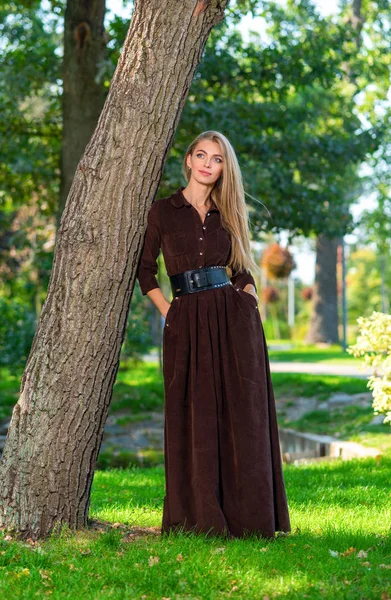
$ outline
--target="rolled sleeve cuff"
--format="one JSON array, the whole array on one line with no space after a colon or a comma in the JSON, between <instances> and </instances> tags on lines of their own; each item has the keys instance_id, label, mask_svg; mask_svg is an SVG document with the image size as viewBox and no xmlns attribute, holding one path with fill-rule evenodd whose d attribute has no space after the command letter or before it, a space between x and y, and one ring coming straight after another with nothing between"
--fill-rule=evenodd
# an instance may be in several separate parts
<instances>
[{"instance_id":1,"label":"rolled sleeve cuff","mask_svg":"<svg viewBox=\"0 0 391 600\"><path fill-rule=\"evenodd\" d=\"M156 288L160 288L160 287L156 278L156 277L150 274L145 274L142 278L142 284L140 280L139 279L140 290L141 288L142 295L146 295L151 290Z\"/></svg>"},{"instance_id":2,"label":"rolled sleeve cuff","mask_svg":"<svg viewBox=\"0 0 391 600\"><path fill-rule=\"evenodd\" d=\"M242 289L248 284L252 284L254 287L256 292L257 292L257 288L255 282L255 281L251 273L244 270L242 270L231 277L231 281L234 286L239 288Z\"/></svg>"}]
</instances>

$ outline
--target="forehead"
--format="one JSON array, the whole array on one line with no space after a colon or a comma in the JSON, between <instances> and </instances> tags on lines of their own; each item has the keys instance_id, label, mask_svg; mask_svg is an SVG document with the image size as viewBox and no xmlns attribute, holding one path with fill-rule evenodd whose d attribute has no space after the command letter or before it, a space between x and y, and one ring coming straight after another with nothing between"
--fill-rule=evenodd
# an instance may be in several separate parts
<instances>
[{"instance_id":1,"label":"forehead","mask_svg":"<svg viewBox=\"0 0 391 600\"><path fill-rule=\"evenodd\" d=\"M209 153L222 154L222 150L219 144L216 142L212 140L204 139L206 140L202 140L195 145L194 151L201 149Z\"/></svg>"}]
</instances>

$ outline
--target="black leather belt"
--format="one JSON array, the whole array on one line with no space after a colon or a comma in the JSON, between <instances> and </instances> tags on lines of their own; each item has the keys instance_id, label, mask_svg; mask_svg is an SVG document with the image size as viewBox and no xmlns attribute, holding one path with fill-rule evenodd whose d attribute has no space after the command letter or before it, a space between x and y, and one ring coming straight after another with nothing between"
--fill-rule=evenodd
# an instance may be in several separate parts
<instances>
[{"instance_id":1,"label":"black leather belt","mask_svg":"<svg viewBox=\"0 0 391 600\"><path fill-rule=\"evenodd\" d=\"M210 266L202 268L190 270L170 276L171 289L174 297L190 293L194 293L208 289L212 289L232 284L225 267L226 266Z\"/></svg>"}]
</instances>

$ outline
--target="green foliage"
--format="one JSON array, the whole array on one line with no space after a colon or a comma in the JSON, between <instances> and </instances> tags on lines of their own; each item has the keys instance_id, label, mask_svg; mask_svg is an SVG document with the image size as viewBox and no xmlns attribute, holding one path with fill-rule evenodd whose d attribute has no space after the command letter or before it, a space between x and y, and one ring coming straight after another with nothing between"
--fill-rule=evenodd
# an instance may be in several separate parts
<instances>
[{"instance_id":1,"label":"green foliage","mask_svg":"<svg viewBox=\"0 0 391 600\"><path fill-rule=\"evenodd\" d=\"M27 359L35 331L35 314L22 302L16 299L8 299L0 297L0 367L7 366L11 373L19 373L24 366Z\"/></svg>"},{"instance_id":2,"label":"green foliage","mask_svg":"<svg viewBox=\"0 0 391 600\"><path fill-rule=\"evenodd\" d=\"M149 299L145 299L142 295L139 285L135 285L127 323L125 337L121 352L121 359L124 360L130 359L135 360L141 360L142 355L149 351L153 343L150 324L156 309Z\"/></svg>"},{"instance_id":3,"label":"green foliage","mask_svg":"<svg viewBox=\"0 0 391 600\"><path fill-rule=\"evenodd\" d=\"M348 207L370 181L357 173L362 161L381 154L383 163L388 153L377 150L386 136L389 121L387 113L380 118L378 109L386 95L390 64L389 45L389 19L384 19L386 4L365 2L364 42L357 51L356 34L346 18L351 6L343 6L338 17L320 16L313 1L289 2L285 5L269 1L237 0L230 3L225 20L211 32L185 106L166 165L160 191L164 195L182 183L180 161L188 142L203 129L218 129L227 134L239 155L244 174L254 237L261 238L266 229L278 232L286 228L292 235L324 232L339 236L354 226ZM45 295L52 259L51 226L57 205L61 135L61 66L64 1L23 0L4 4L0 7L1 62L0 67L0 253L1 292L8 297L15 295L38 315ZM114 17L108 25L108 59L101 67L99 77L108 90L130 20ZM123 351L125 358L145 349L149 344L143 325L151 315L142 308L136 295ZM244 40L237 26L242 16L248 12L262 17L266 28L266 35L254 34L248 42ZM35 214L49 226L35 243L31 234L37 222L30 227L19 209L35 205ZM278 320L284 319L283 308L278 308ZM270 219L260 202L264 203L272 215Z\"/></svg>"},{"instance_id":4,"label":"green foliage","mask_svg":"<svg viewBox=\"0 0 391 600\"><path fill-rule=\"evenodd\" d=\"M262 322L265 334L266 340L275 339L276 327L279 333L280 338L285 340L291 338L290 328L286 321L278 320L278 324L272 319L267 319Z\"/></svg>"},{"instance_id":5,"label":"green foliage","mask_svg":"<svg viewBox=\"0 0 391 600\"><path fill-rule=\"evenodd\" d=\"M347 285L347 301L349 309L348 313L350 322L355 324L360 316L370 316L373 312L381 310L381 280L379 256L376 254L375 249L368 248L359 248L351 253L348 260ZM391 283L391 272L387 263L387 279Z\"/></svg>"},{"instance_id":6,"label":"green foliage","mask_svg":"<svg viewBox=\"0 0 391 600\"><path fill-rule=\"evenodd\" d=\"M391 425L391 315L385 314L379 312L375 312L369 317L361 317L358 319L359 331L360 333L356 343L348 348L348 352L357 357L363 358L365 364L374 368L375 374L369 377L368 386L373 391L373 407L376 414L385 414L384 423L389 422ZM381 374L376 373L378 368Z\"/></svg>"}]
</instances>

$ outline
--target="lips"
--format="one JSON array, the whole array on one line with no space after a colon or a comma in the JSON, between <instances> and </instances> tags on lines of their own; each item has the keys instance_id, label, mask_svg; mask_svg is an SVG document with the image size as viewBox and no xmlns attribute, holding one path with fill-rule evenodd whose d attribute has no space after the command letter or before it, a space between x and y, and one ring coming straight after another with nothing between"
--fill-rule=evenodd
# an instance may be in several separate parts
<instances>
[{"instance_id":1,"label":"lips","mask_svg":"<svg viewBox=\"0 0 391 600\"><path fill-rule=\"evenodd\" d=\"M204 175L211 175L211 173L201 170L199 170L200 173Z\"/></svg>"}]
</instances>

